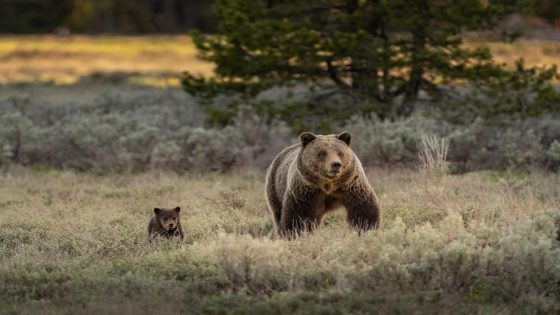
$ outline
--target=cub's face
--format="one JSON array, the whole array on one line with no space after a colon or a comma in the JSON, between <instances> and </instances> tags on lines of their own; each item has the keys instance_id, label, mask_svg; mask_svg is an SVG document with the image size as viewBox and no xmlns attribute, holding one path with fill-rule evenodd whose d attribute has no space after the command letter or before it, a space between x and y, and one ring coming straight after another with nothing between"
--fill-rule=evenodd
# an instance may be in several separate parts
<instances>
[{"instance_id":1,"label":"cub's face","mask_svg":"<svg viewBox=\"0 0 560 315\"><path fill-rule=\"evenodd\" d=\"M156 218L161 226L165 229L169 231L173 230L178 227L179 222L179 218L180 206L172 209L157 208L153 209L156 215Z\"/></svg>"},{"instance_id":2,"label":"cub's face","mask_svg":"<svg viewBox=\"0 0 560 315\"><path fill-rule=\"evenodd\" d=\"M329 180L333 180L338 178L353 168L354 164L354 154L349 146L351 141L351 134L347 132L337 135L316 135L306 132L300 135L301 144L303 148L302 153L302 159L303 167L309 172L316 176Z\"/></svg>"}]
</instances>

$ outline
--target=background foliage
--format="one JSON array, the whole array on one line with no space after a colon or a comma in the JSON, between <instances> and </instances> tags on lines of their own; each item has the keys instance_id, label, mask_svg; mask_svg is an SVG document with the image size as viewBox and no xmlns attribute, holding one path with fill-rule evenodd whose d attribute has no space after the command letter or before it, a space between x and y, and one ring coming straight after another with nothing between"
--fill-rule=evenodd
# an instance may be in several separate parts
<instances>
[{"instance_id":1,"label":"background foliage","mask_svg":"<svg viewBox=\"0 0 560 315\"><path fill-rule=\"evenodd\" d=\"M164 90L112 84L100 89L106 91L101 95L81 101L50 101L27 97L23 94L0 102L0 165L7 166L12 164L39 165L61 168L103 172L114 171L138 171L152 169L171 169L181 172L189 170L206 171L225 171L244 166L265 167L282 148L298 141L292 129L284 122L266 114L255 112L251 106L242 106L230 124L225 127L217 127L205 122L207 115L193 98L177 90ZM560 165L560 127L558 115L547 115L526 119L495 119L477 118L468 123L454 124L442 119L443 113L425 110L406 118L391 121L372 116L353 115L350 119L340 122L332 122L332 130L348 130L354 133L353 146L366 166L398 166L413 167L417 164L418 144L423 133L431 133L450 140L449 166L455 173L484 169L524 169L539 167L557 170ZM280 89L271 89L266 96L275 99L285 99L292 92ZM68 88L58 87L59 91L68 93ZM81 93L77 84L75 93Z\"/></svg>"},{"instance_id":2,"label":"background foliage","mask_svg":"<svg viewBox=\"0 0 560 315\"><path fill-rule=\"evenodd\" d=\"M0 23L0 33L51 33L58 27L67 27L71 32L86 33L150 33L154 32L173 33L183 32L188 29L195 28L205 31L215 31L216 19L211 13L211 6L216 1L168 0L64 0L59 1L49 0L3 0L0 4L0 11L5 13ZM560 13L560 5L553 0L536 0L534 6L536 15L543 18L553 25L558 24Z\"/></svg>"},{"instance_id":3,"label":"background foliage","mask_svg":"<svg viewBox=\"0 0 560 315\"><path fill-rule=\"evenodd\" d=\"M559 77L555 67L526 67L521 59L513 71L500 64L494 63L489 48L465 46L463 40L464 32L494 30L501 20L513 13L526 11L534 2L528 1L500 1L484 2L477 0L451 1L308 1L303 4L298 1L271 2L267 1L226 0L217 2L214 8L219 20L217 31L219 36L196 33L194 39L203 59L216 64L216 75L209 79L189 74L184 75L183 83L186 90L206 101L220 93L228 92L248 98L263 89L276 85L305 81L321 86L313 97L297 105L309 116L327 116L335 110L338 120L348 118L349 113L375 114L383 120L412 115L422 95L442 108L448 108L449 98L456 98L465 85L479 87L488 98L507 95L511 89L520 92L511 103L501 97L494 103L473 102L465 109L486 116L505 113L518 113L525 117L557 109L560 98L549 82ZM345 106L336 108L324 103L333 95L344 98ZM227 123L216 109L209 104L211 116L218 123ZM235 108L238 101L233 97L225 113ZM293 110L291 104L286 104L285 111Z\"/></svg>"},{"instance_id":4,"label":"background foliage","mask_svg":"<svg viewBox=\"0 0 560 315\"><path fill-rule=\"evenodd\" d=\"M194 27L210 32L214 27L215 21L210 9L213 1L179 0L41 0L3 0L0 4L0 11L5 14L0 22L0 33L52 33L58 28L63 28L76 33L112 33L141 34L158 32L159 33L179 33Z\"/></svg>"}]
</instances>

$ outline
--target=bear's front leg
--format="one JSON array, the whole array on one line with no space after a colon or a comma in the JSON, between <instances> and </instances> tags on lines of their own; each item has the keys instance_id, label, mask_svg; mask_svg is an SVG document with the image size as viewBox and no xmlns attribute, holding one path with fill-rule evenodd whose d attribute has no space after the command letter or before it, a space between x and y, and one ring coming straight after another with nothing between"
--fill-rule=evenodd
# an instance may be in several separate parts
<instances>
[{"instance_id":1,"label":"bear's front leg","mask_svg":"<svg viewBox=\"0 0 560 315\"><path fill-rule=\"evenodd\" d=\"M184 233L182 229L182 226L180 225L179 224L178 229L179 235L182 241L184 238Z\"/></svg>"},{"instance_id":2,"label":"bear's front leg","mask_svg":"<svg viewBox=\"0 0 560 315\"><path fill-rule=\"evenodd\" d=\"M347 220L349 224L360 231L375 229L380 225L380 208L375 194L370 187L354 187L348 191L347 191L342 199L343 204L347 210Z\"/></svg>"},{"instance_id":3,"label":"bear's front leg","mask_svg":"<svg viewBox=\"0 0 560 315\"><path fill-rule=\"evenodd\" d=\"M300 235L304 232L311 232L318 226L318 219L314 211L313 198L308 199L306 198L296 199L293 193L288 193L284 201L281 214L281 219L278 233L283 237L290 239L292 239Z\"/></svg>"}]
</instances>

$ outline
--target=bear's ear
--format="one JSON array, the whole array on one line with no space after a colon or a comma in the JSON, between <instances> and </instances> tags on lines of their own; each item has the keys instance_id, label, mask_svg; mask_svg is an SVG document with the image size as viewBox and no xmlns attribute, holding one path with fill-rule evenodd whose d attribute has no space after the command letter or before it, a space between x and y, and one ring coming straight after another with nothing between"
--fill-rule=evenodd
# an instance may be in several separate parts
<instances>
[{"instance_id":1,"label":"bear's ear","mask_svg":"<svg viewBox=\"0 0 560 315\"><path fill-rule=\"evenodd\" d=\"M178 213L180 212L180 207L176 207L175 209L174 207L174 211Z\"/></svg>"},{"instance_id":2,"label":"bear's ear","mask_svg":"<svg viewBox=\"0 0 560 315\"><path fill-rule=\"evenodd\" d=\"M346 131L342 133L337 136L338 139L343 141L348 145L350 145L351 141L351 133Z\"/></svg>"},{"instance_id":3,"label":"bear's ear","mask_svg":"<svg viewBox=\"0 0 560 315\"><path fill-rule=\"evenodd\" d=\"M161 213L162 210L159 208L154 208L154 212L156 215L160 213Z\"/></svg>"},{"instance_id":4,"label":"bear's ear","mask_svg":"<svg viewBox=\"0 0 560 315\"><path fill-rule=\"evenodd\" d=\"M313 134L309 132L304 132L300 135L300 139L301 143L303 146L304 147L316 138L317 137Z\"/></svg>"}]
</instances>

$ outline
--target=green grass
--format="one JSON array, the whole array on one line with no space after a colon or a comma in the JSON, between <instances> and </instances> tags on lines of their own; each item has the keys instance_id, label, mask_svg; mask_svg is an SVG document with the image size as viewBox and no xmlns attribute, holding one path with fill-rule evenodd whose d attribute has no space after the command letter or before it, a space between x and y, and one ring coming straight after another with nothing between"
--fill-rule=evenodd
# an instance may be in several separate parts
<instances>
[{"instance_id":1,"label":"green grass","mask_svg":"<svg viewBox=\"0 0 560 315\"><path fill-rule=\"evenodd\" d=\"M343 210L330 215L321 230L293 241L269 240L266 236L272 227L263 194L264 173L260 170L245 170L226 175L189 173L184 175L157 172L102 176L44 169L16 168L5 169L0 182L0 313L7 314L120 314L177 313L240 314L443 313L552 313L560 311L560 250L556 235L560 204L560 176L548 173L528 173L523 178L505 173L473 173L462 176L447 176L435 183L428 173L398 170L369 169L368 175L381 200L384 211L382 229L360 236L346 226ZM147 225L154 207L182 206L185 241L147 243Z\"/></svg>"}]
</instances>

